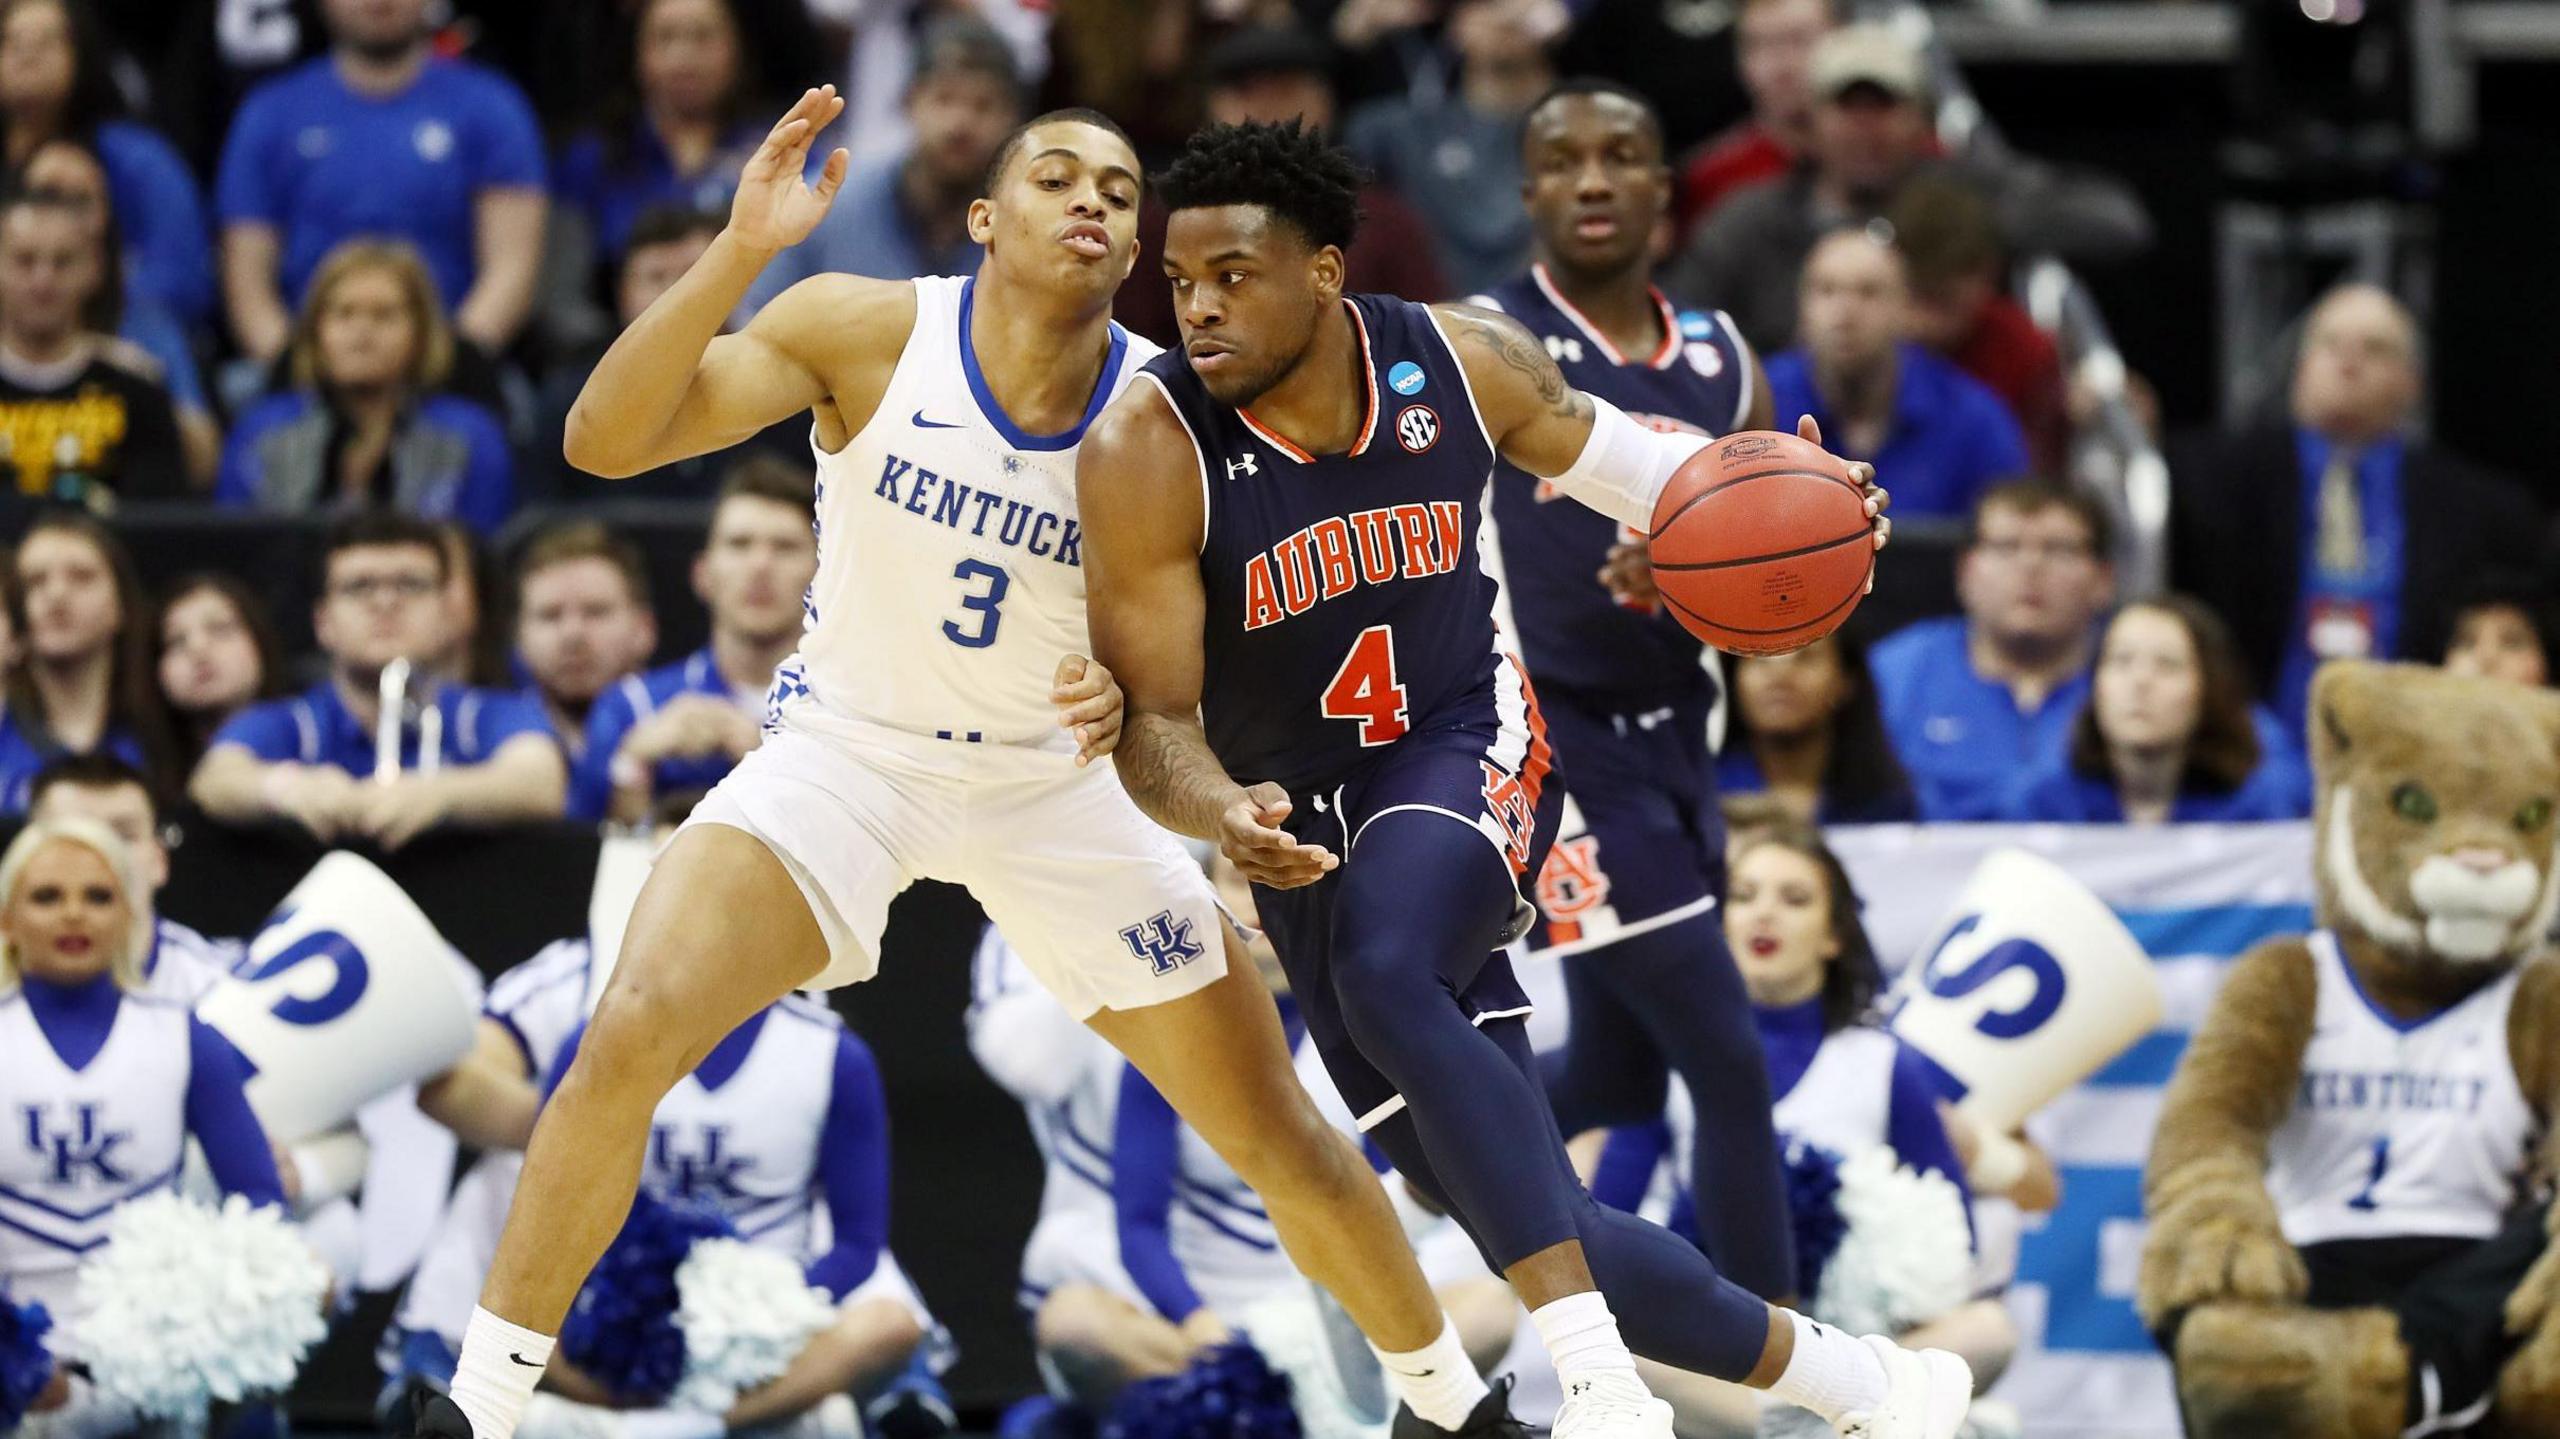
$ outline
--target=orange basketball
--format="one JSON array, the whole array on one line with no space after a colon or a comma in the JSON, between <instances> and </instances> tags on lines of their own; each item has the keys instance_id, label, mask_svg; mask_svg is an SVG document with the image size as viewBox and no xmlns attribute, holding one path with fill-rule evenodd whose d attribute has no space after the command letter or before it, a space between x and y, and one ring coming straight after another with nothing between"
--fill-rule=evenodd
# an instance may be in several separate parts
<instances>
[{"instance_id":1,"label":"orange basketball","mask_svg":"<svg viewBox=\"0 0 2560 1439\"><path fill-rule=\"evenodd\" d=\"M1792 434L1742 432L1715 441L1679 467L1657 502L1651 536L1653 574L1665 601L1685 628L1715 648L1740 654L1764 654L1796 649L1835 630L1856 607L1875 559L1863 497L1839 459Z\"/></svg>"}]
</instances>

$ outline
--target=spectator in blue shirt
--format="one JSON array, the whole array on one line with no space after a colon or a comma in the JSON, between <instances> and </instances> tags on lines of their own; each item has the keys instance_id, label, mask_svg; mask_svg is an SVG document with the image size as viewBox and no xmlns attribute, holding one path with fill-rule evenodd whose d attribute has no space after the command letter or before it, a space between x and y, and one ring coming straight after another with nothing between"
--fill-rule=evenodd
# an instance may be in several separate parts
<instances>
[{"instance_id":1,"label":"spectator in blue shirt","mask_svg":"<svg viewBox=\"0 0 2560 1439\"><path fill-rule=\"evenodd\" d=\"M587 724L599 697L645 664L658 643L645 563L638 547L597 520L578 518L547 528L527 543L516 565L516 659L531 682L525 695L544 710L571 763L574 779L584 754Z\"/></svg>"},{"instance_id":2,"label":"spectator in blue shirt","mask_svg":"<svg viewBox=\"0 0 2560 1439\"><path fill-rule=\"evenodd\" d=\"M157 776L169 774L169 753L152 678L148 604L129 551L104 523L84 511L64 509L43 512L17 544L6 589L8 624L0 629L0 656L9 659L4 709L0 709L0 814L24 813L34 775L44 764L62 755L106 753Z\"/></svg>"},{"instance_id":3,"label":"spectator in blue shirt","mask_svg":"<svg viewBox=\"0 0 2560 1439\"><path fill-rule=\"evenodd\" d=\"M1025 91L1010 46L983 22L965 16L940 19L926 32L905 99L914 139L904 155L858 166L849 173L835 202L806 239L776 255L751 287L739 313L747 317L795 282L819 273L842 272L889 280L974 272L982 252L967 230L970 203L983 193L986 171L1003 141L1023 118ZM830 147L824 142L811 147L812 164L823 164Z\"/></svg>"},{"instance_id":4,"label":"spectator in blue shirt","mask_svg":"<svg viewBox=\"0 0 2560 1439\"><path fill-rule=\"evenodd\" d=\"M1728 659L1733 698L1717 763L1717 790L1722 795L1769 793L1800 820L1825 824L1907 822L1918 814L1912 790L1886 734L1863 642L1845 633L1839 632L1788 654Z\"/></svg>"},{"instance_id":5,"label":"spectator in blue shirt","mask_svg":"<svg viewBox=\"0 0 2560 1439\"><path fill-rule=\"evenodd\" d=\"M453 365L454 344L421 261L407 246L355 240L331 255L310 289L294 332L289 365L292 390L265 399L242 414L226 449L216 489L217 502L287 515L331 508L393 507L427 519L460 519L484 535L497 529L515 506L512 461L500 420L482 405L440 390Z\"/></svg>"},{"instance_id":6,"label":"spectator in blue shirt","mask_svg":"<svg viewBox=\"0 0 2560 1439\"><path fill-rule=\"evenodd\" d=\"M2095 623L2112 601L2109 518L2095 500L2077 490L2023 480L1989 490L1975 504L1956 576L1962 616L1920 621L1878 642L1869 658L1888 733L1914 786L1923 820L1990 818L2019 769L2059 750L2087 692Z\"/></svg>"},{"instance_id":7,"label":"spectator in blue shirt","mask_svg":"<svg viewBox=\"0 0 2560 1439\"><path fill-rule=\"evenodd\" d=\"M250 356L269 361L286 349L294 314L326 257L351 238L371 236L407 240L424 256L460 336L492 357L510 345L530 312L539 270L546 205L541 137L529 104L510 81L481 67L432 55L425 0L323 0L332 52L262 86L243 105L227 137L215 195L221 220L223 293L233 333Z\"/></svg>"},{"instance_id":8,"label":"spectator in blue shirt","mask_svg":"<svg viewBox=\"0 0 2560 1439\"><path fill-rule=\"evenodd\" d=\"M124 217L125 267L139 290L195 328L209 325L216 300L211 238L203 195L186 163L171 143L149 127L123 117L124 105L110 70L111 53L87 7L64 0L12 0L0 6L0 148L11 171L23 167L48 140L69 139L94 149L105 166L115 210Z\"/></svg>"},{"instance_id":9,"label":"spectator in blue shirt","mask_svg":"<svg viewBox=\"0 0 2560 1439\"><path fill-rule=\"evenodd\" d=\"M15 179L20 189L57 198L80 214L91 234L101 278L84 318L91 331L118 336L146 354L172 402L190 478L198 485L210 483L218 464L223 437L202 379L193 334L161 297L138 282L137 257L121 240L122 223L114 207L110 179L99 152L77 139L65 137L44 142L18 168Z\"/></svg>"},{"instance_id":10,"label":"spectator in blue shirt","mask_svg":"<svg viewBox=\"0 0 2560 1439\"><path fill-rule=\"evenodd\" d=\"M813 482L806 468L760 454L741 461L722 486L704 550L694 563L693 587L710 614L712 640L705 648L670 665L625 679L598 698L589 719L584 753L572 786L570 817L638 824L671 802L682 803L715 785L759 741L763 704L775 668L798 644L803 617L802 596L816 574L816 541L812 530Z\"/></svg>"},{"instance_id":11,"label":"spectator in blue shirt","mask_svg":"<svg viewBox=\"0 0 2560 1439\"><path fill-rule=\"evenodd\" d=\"M632 72L604 106L598 127L573 139L561 152L553 185L562 220L581 221L597 256L609 265L619 262L636 219L651 208L667 205L726 213L741 166L767 132L748 87L738 21L730 0L645 0L637 8Z\"/></svg>"},{"instance_id":12,"label":"spectator in blue shirt","mask_svg":"<svg viewBox=\"0 0 2560 1439\"><path fill-rule=\"evenodd\" d=\"M1802 269L1800 346L1770 358L1766 369L1778 415L1815 415L1826 441L1845 456L1870 462L1889 480L1897 516L1957 518L1989 485L2030 472L2018 423L1997 395L1947 361L1905 338L1909 324L1907 279L1900 255L1862 229L1841 229L1818 241Z\"/></svg>"},{"instance_id":13,"label":"spectator in blue shirt","mask_svg":"<svg viewBox=\"0 0 2560 1439\"><path fill-rule=\"evenodd\" d=\"M283 696L286 680L282 650L266 601L235 573L202 570L182 577L164 589L153 633L158 648L157 675L167 731L173 738L179 773L190 772L223 724L253 703Z\"/></svg>"},{"instance_id":14,"label":"spectator in blue shirt","mask_svg":"<svg viewBox=\"0 0 2560 1439\"><path fill-rule=\"evenodd\" d=\"M429 654L444 640L447 623L441 598L449 561L434 529L413 516L369 510L339 520L326 542L314 629L329 666L328 678L300 696L251 707L224 726L192 778L189 794L210 816L233 823L289 818L325 842L360 837L392 850L445 821L481 825L557 818L565 800L567 767L538 707L514 694L445 683L418 667L389 731L381 725L382 677L391 663ZM394 775L376 775L379 742L395 735Z\"/></svg>"},{"instance_id":15,"label":"spectator in blue shirt","mask_svg":"<svg viewBox=\"0 0 2560 1439\"><path fill-rule=\"evenodd\" d=\"M2188 596L2167 595L2127 605L2108 624L2100 647L2090 692L2071 728L2068 749L2027 768L2004 805L2002 817L2022 821L2153 824L2298 818L2309 812L2308 772L2291 756L2291 747L2267 743L2250 706L2245 671L2226 625Z\"/></svg>"}]
</instances>

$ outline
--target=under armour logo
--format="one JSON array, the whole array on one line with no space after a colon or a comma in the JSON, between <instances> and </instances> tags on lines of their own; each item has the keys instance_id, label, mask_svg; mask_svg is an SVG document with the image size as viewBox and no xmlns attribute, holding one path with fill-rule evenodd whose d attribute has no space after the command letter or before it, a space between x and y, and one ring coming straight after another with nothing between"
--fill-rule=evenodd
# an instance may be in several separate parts
<instances>
[{"instance_id":1,"label":"under armour logo","mask_svg":"<svg viewBox=\"0 0 2560 1439\"><path fill-rule=\"evenodd\" d=\"M726 1125L702 1125L700 1149L689 1154L681 1145L677 1126L653 1126L651 1136L651 1165L667 1176L675 1193L687 1198L737 1198L742 1194L737 1178L756 1167L754 1158L724 1153Z\"/></svg>"},{"instance_id":2,"label":"under armour logo","mask_svg":"<svg viewBox=\"0 0 2560 1439\"><path fill-rule=\"evenodd\" d=\"M1153 974L1160 977L1171 974L1184 965L1201 957L1205 951L1195 934L1195 923L1190 917L1176 921L1169 910L1159 912L1142 923L1122 929L1118 933L1134 956L1149 963Z\"/></svg>"},{"instance_id":3,"label":"under armour logo","mask_svg":"<svg viewBox=\"0 0 2560 1439\"><path fill-rule=\"evenodd\" d=\"M1579 339L1549 334L1543 341L1552 359L1561 364L1582 362L1584 356Z\"/></svg>"},{"instance_id":4,"label":"under armour logo","mask_svg":"<svg viewBox=\"0 0 2560 1439\"><path fill-rule=\"evenodd\" d=\"M1227 478L1232 481L1239 475L1252 476L1258 473L1255 452L1244 452L1240 459L1226 461Z\"/></svg>"},{"instance_id":5,"label":"under armour logo","mask_svg":"<svg viewBox=\"0 0 2560 1439\"><path fill-rule=\"evenodd\" d=\"M132 1138L131 1130L102 1130L99 1103L74 1104L72 1120L62 1128L49 1127L46 1118L51 1104L28 1104L22 1108L27 1148L51 1166L51 1181L66 1185L92 1180L101 1185L129 1184L132 1176L119 1166L115 1153L118 1146Z\"/></svg>"}]
</instances>

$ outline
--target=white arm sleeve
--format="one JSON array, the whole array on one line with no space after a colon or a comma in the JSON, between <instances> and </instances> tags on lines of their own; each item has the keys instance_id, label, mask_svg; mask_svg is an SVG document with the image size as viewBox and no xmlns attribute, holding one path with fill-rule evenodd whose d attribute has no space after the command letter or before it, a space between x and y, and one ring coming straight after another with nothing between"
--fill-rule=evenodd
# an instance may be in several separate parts
<instances>
[{"instance_id":1,"label":"white arm sleeve","mask_svg":"<svg viewBox=\"0 0 2560 1439\"><path fill-rule=\"evenodd\" d=\"M1594 415L1591 434L1580 456L1565 472L1548 478L1559 492L1640 531L1651 531L1657 498L1680 465L1711 443L1709 436L1657 432L1637 423L1609 401L1593 396Z\"/></svg>"}]
</instances>

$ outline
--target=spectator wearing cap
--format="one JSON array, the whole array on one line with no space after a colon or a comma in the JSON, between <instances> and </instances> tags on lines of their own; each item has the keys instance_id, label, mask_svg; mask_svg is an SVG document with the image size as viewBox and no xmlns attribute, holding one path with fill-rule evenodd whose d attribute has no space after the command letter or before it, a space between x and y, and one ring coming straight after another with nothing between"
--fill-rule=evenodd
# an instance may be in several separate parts
<instances>
[{"instance_id":1,"label":"spectator wearing cap","mask_svg":"<svg viewBox=\"0 0 2560 1439\"><path fill-rule=\"evenodd\" d=\"M1985 488L2029 472L2020 428L1996 395L1944 359L1908 338L1910 305L1904 259L1865 226L1835 230L1818 242L1802 268L1800 346L1768 359L1767 373L1775 411L1781 418L1810 414L1820 423L1825 442L1839 453L1873 463L1892 493L1896 515L1952 519L1962 516Z\"/></svg>"},{"instance_id":2,"label":"spectator wearing cap","mask_svg":"<svg viewBox=\"0 0 2560 1439\"><path fill-rule=\"evenodd\" d=\"M1813 55L1821 39L1839 25L1838 0L1743 0L1734 25L1739 76L1751 104L1750 113L1691 154L1682 166L1675 215L1678 236L1684 239L1718 206L1744 188L1785 176L1809 145L1815 105L1811 71Z\"/></svg>"},{"instance_id":3,"label":"spectator wearing cap","mask_svg":"<svg viewBox=\"0 0 2560 1439\"><path fill-rule=\"evenodd\" d=\"M2416 324L2397 299L2370 285L2349 284L2330 291L2311 312L2294 372L2287 416L2245 430L2184 443L2172 454L2171 584L2204 600L2230 624L2254 683L2289 727L2300 730L2311 673L2324 660L2346 657L2423 657L2451 628L2449 611L2472 576L2495 569L2532 569L2547 520L2527 493L2503 477L2483 472L2413 432L2422 381Z\"/></svg>"},{"instance_id":4,"label":"spectator wearing cap","mask_svg":"<svg viewBox=\"0 0 2560 1439\"><path fill-rule=\"evenodd\" d=\"M493 357L510 346L529 314L537 283L546 210L542 141L532 110L519 90L498 73L432 53L426 0L322 0L332 51L259 88L241 108L226 139L215 195L223 228L221 270L230 329L248 354L264 363L283 353L293 334L293 313L325 258L343 242L359 236L407 240L423 255L458 335Z\"/></svg>"},{"instance_id":5,"label":"spectator wearing cap","mask_svg":"<svg viewBox=\"0 0 2560 1439\"><path fill-rule=\"evenodd\" d=\"M1304 121L1308 126L1333 133L1337 114L1328 45L1292 23L1246 27L1221 39L1203 55L1208 119L1221 123ZM1347 256L1347 290L1389 294L1424 302L1447 299L1449 292L1434 256L1435 241L1425 220L1393 189L1373 181L1362 188L1358 201L1362 217L1359 233ZM1128 330L1169 346L1179 339L1169 288L1152 263L1141 261L1114 298L1114 315ZM1160 254L1167 218L1165 206L1150 192L1142 196L1138 230L1141 257Z\"/></svg>"},{"instance_id":6,"label":"spectator wearing cap","mask_svg":"<svg viewBox=\"0 0 2560 1439\"><path fill-rule=\"evenodd\" d=\"M905 153L856 166L818 226L804 240L777 253L750 288L741 308L742 319L800 280L819 273L842 272L889 280L975 272L982 250L966 233L966 210L983 191L987 170L1004 139L1023 119L1025 92L1011 51L997 32L974 18L954 15L935 22L921 44L918 67L907 88L905 111L914 136ZM830 146L823 141L810 147L812 162L822 164Z\"/></svg>"},{"instance_id":7,"label":"spectator wearing cap","mask_svg":"<svg viewBox=\"0 0 2560 1439\"><path fill-rule=\"evenodd\" d=\"M2010 155L1993 164L1962 158L1942 158L1931 120L1931 89L1923 59L1889 27L1857 23L1822 38L1812 59L1813 116L1804 157L1786 177L1738 192L1696 231L1667 271L1666 289L1717 298L1764 354L1795 342L1797 275L1816 238L1842 225L1883 217L1909 180L1924 173L1949 173L1989 195L2009 247L2082 261L2118 258L2148 243L2149 224L2132 192L2114 181L2062 175L2036 162Z\"/></svg>"},{"instance_id":8,"label":"spectator wearing cap","mask_svg":"<svg viewBox=\"0 0 2560 1439\"><path fill-rule=\"evenodd\" d=\"M1519 125L1530 106L1553 86L1556 74L1548 53L1569 20L1558 0L1459 0L1450 11L1445 34L1457 57L1457 77L1445 90L1420 86L1405 96L1370 103L1351 113L1345 135L1347 147L1382 181L1412 203L1437 240L1440 265L1448 282L1460 294L1487 291L1527 268L1532 231L1524 203Z\"/></svg>"},{"instance_id":9,"label":"spectator wearing cap","mask_svg":"<svg viewBox=\"0 0 2560 1439\"><path fill-rule=\"evenodd\" d=\"M2057 347L2004 287L2005 252L1991 207L1976 189L1945 175L1927 175L1909 184L1890 212L1894 245L1904 259L1910 290L1908 312L1910 337L1985 386L2003 401L2023 433L2032 470L2054 478L2063 474L2070 427L2063 367Z\"/></svg>"},{"instance_id":10,"label":"spectator wearing cap","mask_svg":"<svg viewBox=\"0 0 2560 1439\"><path fill-rule=\"evenodd\" d=\"M725 213L741 166L763 139L769 120L756 110L741 45L740 23L730 0L645 0L637 8L631 69L607 100L598 123L562 149L554 176L555 220L581 226L594 254L609 265L618 262L641 213L665 204Z\"/></svg>"}]
</instances>

